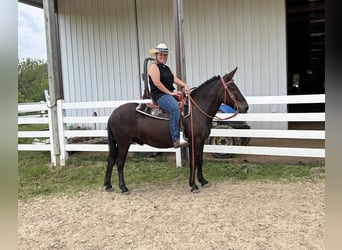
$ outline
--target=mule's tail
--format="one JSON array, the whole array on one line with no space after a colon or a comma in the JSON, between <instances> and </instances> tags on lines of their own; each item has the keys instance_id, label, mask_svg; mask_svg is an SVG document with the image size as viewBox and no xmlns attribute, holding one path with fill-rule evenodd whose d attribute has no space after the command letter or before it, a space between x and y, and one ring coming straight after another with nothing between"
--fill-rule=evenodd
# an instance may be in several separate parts
<instances>
[{"instance_id":1,"label":"mule's tail","mask_svg":"<svg viewBox=\"0 0 342 250\"><path fill-rule=\"evenodd\" d=\"M117 144L111 128L109 123L108 121L107 130L108 138L109 154L107 160L107 164L105 176L104 181L105 190L108 192L112 192L114 189L112 188L111 181L112 170L115 163L116 163L116 159L118 150Z\"/></svg>"},{"instance_id":2,"label":"mule's tail","mask_svg":"<svg viewBox=\"0 0 342 250\"><path fill-rule=\"evenodd\" d=\"M114 165L116 160L117 154L118 149L116 141L111 128L109 123L108 122L107 128L108 140L109 152L109 156L108 160L110 163L111 159L113 161L112 164Z\"/></svg>"}]
</instances>

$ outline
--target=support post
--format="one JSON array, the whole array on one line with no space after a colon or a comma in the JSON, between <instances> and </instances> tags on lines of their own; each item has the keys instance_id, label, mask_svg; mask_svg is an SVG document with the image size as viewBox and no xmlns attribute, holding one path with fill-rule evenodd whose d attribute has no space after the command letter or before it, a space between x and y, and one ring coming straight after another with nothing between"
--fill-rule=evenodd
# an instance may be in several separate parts
<instances>
[{"instance_id":1,"label":"support post","mask_svg":"<svg viewBox=\"0 0 342 250\"><path fill-rule=\"evenodd\" d=\"M186 81L186 77L184 49L184 45L183 26L183 0L173 0L173 9L174 23L175 45L176 68L176 73L177 77L181 78L185 83Z\"/></svg>"},{"instance_id":2,"label":"support post","mask_svg":"<svg viewBox=\"0 0 342 250\"><path fill-rule=\"evenodd\" d=\"M183 0L173 0L173 12L174 26L175 42L175 46L176 68L176 73L177 77L181 79L185 82L186 82L186 76L184 51L184 47L183 24ZM186 147L182 147L181 150L181 160L183 167L188 161L188 151ZM180 88L178 85L177 87L178 91Z\"/></svg>"},{"instance_id":3,"label":"support post","mask_svg":"<svg viewBox=\"0 0 342 250\"><path fill-rule=\"evenodd\" d=\"M57 100L62 99L63 97L63 91L61 83L60 70L59 55L58 32L57 18L56 9L56 0L43 0L44 17L46 36L47 53L48 73L50 100L51 127L53 139L53 151L55 155L54 159L56 159L55 162L51 162L56 166L60 166L60 145L58 133L57 106Z\"/></svg>"}]
</instances>

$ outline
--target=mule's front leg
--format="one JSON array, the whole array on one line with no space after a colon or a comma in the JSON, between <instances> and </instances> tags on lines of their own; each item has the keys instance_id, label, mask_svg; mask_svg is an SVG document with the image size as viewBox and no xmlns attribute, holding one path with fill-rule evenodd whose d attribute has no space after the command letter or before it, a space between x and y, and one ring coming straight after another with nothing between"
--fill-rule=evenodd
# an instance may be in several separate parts
<instances>
[{"instance_id":1,"label":"mule's front leg","mask_svg":"<svg viewBox=\"0 0 342 250\"><path fill-rule=\"evenodd\" d=\"M189 149L190 155L190 166L189 185L191 188L191 192L196 193L200 192L199 191L199 189L195 182L196 163L196 156L193 156L192 152L192 148L190 145Z\"/></svg>"},{"instance_id":2,"label":"mule's front leg","mask_svg":"<svg viewBox=\"0 0 342 250\"><path fill-rule=\"evenodd\" d=\"M209 182L204 178L202 169L203 163L203 155L204 143L202 143L200 148L199 153L197 156L197 174L198 180L201 184L202 187L207 187L209 186Z\"/></svg>"},{"instance_id":3,"label":"mule's front leg","mask_svg":"<svg viewBox=\"0 0 342 250\"><path fill-rule=\"evenodd\" d=\"M198 186L196 185L194 176L192 168L194 167L190 166L191 171L190 169L189 185L191 188L191 190L190 191L194 193L198 193L200 192Z\"/></svg>"}]
</instances>

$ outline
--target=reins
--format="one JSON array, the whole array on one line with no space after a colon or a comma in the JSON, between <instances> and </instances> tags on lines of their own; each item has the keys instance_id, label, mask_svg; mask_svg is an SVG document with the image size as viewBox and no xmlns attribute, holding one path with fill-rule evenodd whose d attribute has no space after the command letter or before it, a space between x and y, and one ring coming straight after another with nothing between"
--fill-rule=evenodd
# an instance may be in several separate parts
<instances>
[{"instance_id":1,"label":"reins","mask_svg":"<svg viewBox=\"0 0 342 250\"><path fill-rule=\"evenodd\" d=\"M190 117L191 135L192 153L191 151L192 163L192 180L194 180L195 168L194 163L195 165L194 140L194 131L193 116L192 104L194 104L202 114L211 119L222 120L230 119L234 117L238 114L237 110L234 114L227 117L221 118L217 116L212 116L206 113L193 99L189 93L188 97L190 101L189 103L190 113ZM238 107L235 96L233 95L229 89L221 76L220 75L220 79L224 89L224 103L226 103L226 94L228 93L230 97L233 101L234 102L234 106ZM232 79L227 82L228 84L232 82Z\"/></svg>"}]
</instances>

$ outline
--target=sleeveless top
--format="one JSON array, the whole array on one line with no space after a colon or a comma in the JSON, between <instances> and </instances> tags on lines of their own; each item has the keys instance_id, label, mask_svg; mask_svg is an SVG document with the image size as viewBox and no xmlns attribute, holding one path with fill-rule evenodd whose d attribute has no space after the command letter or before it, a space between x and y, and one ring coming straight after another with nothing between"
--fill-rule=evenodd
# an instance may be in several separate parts
<instances>
[{"instance_id":1,"label":"sleeveless top","mask_svg":"<svg viewBox=\"0 0 342 250\"><path fill-rule=\"evenodd\" d=\"M169 67L167 65L159 63L157 63L160 73L160 80L163 85L169 90L170 90L172 93L175 89L173 85L174 81L174 76L171 71ZM151 77L149 75L149 81L151 92L151 96L154 101L157 101L161 96L165 94L165 93L158 89L154 84Z\"/></svg>"}]
</instances>

